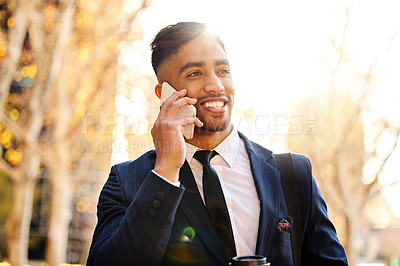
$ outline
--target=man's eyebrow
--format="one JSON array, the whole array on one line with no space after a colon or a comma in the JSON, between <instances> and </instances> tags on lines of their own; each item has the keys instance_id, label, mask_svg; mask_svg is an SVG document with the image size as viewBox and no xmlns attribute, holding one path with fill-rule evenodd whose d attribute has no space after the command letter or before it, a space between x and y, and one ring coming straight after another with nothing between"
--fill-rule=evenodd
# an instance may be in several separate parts
<instances>
[{"instance_id":1,"label":"man's eyebrow","mask_svg":"<svg viewBox=\"0 0 400 266\"><path fill-rule=\"evenodd\" d=\"M205 63L200 61L198 62L189 62L185 64L185 65L180 68L180 72L178 73L181 73L187 69L193 67L201 67L205 65Z\"/></svg>"},{"instance_id":2,"label":"man's eyebrow","mask_svg":"<svg viewBox=\"0 0 400 266\"><path fill-rule=\"evenodd\" d=\"M215 65L217 66L221 65L225 65L229 66L229 61L226 59L223 59L215 61Z\"/></svg>"},{"instance_id":3,"label":"man's eyebrow","mask_svg":"<svg viewBox=\"0 0 400 266\"><path fill-rule=\"evenodd\" d=\"M199 61L195 61L193 62L189 62L185 64L185 65L181 67L179 73L181 73L187 69L193 67L201 67L205 66L205 62ZM214 64L216 66L222 65L226 65L229 66L229 61L225 59L220 59L222 60L216 60Z\"/></svg>"}]
</instances>

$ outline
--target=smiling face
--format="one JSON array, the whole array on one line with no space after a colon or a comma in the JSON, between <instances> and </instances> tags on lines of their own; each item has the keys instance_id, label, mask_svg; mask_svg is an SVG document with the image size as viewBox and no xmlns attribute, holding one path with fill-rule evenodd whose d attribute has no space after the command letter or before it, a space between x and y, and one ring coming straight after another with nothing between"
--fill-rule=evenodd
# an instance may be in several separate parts
<instances>
[{"instance_id":1,"label":"smiling face","mask_svg":"<svg viewBox=\"0 0 400 266\"><path fill-rule=\"evenodd\" d=\"M197 112L197 116L205 125L201 128L195 130L200 134L204 133L225 131L230 132L230 127L231 112L233 104L234 90L234 86L230 72L230 68L225 51L217 42L200 37L190 41L179 48L177 52L171 55L160 64L157 75L160 83L167 80L176 90L187 89L187 96L198 100L196 106Z\"/></svg>"}]
</instances>

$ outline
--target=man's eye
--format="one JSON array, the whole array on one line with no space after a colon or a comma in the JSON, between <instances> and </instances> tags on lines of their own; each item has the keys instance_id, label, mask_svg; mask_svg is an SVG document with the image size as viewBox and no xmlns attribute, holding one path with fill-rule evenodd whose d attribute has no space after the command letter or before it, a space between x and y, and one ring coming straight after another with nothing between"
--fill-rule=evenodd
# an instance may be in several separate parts
<instances>
[{"instance_id":1,"label":"man's eye","mask_svg":"<svg viewBox=\"0 0 400 266\"><path fill-rule=\"evenodd\" d=\"M201 72L199 71L194 71L196 72L192 72L187 75L187 77L189 77L200 76L201 74Z\"/></svg>"},{"instance_id":2,"label":"man's eye","mask_svg":"<svg viewBox=\"0 0 400 266\"><path fill-rule=\"evenodd\" d=\"M219 70L218 72L221 74L226 74L224 75L230 74L230 73L229 69L224 68L224 69Z\"/></svg>"}]
</instances>

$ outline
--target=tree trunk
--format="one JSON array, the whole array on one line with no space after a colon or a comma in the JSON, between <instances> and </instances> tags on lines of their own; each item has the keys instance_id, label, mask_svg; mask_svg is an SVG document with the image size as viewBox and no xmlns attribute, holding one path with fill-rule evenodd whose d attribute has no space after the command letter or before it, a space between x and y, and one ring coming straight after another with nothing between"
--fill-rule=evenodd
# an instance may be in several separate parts
<instances>
[{"instance_id":1,"label":"tree trunk","mask_svg":"<svg viewBox=\"0 0 400 266\"><path fill-rule=\"evenodd\" d=\"M54 159L54 167L50 168L51 184L50 211L48 232L46 248L46 262L51 266L55 266L67 262L67 256L66 258L69 235L69 226L71 219L71 205L72 203L70 179L67 165L69 161L68 151L67 153L58 153ZM57 148L57 150L65 152L64 148Z\"/></svg>"},{"instance_id":2,"label":"tree trunk","mask_svg":"<svg viewBox=\"0 0 400 266\"><path fill-rule=\"evenodd\" d=\"M10 28L8 35L7 53L2 61L2 66L0 70L0 106L3 106L12 82L14 74L17 68L18 61L20 57L24 42L27 31L29 16L30 13L33 8L34 1L28 0L21 0L18 4L13 15L16 22L14 26Z\"/></svg>"},{"instance_id":3,"label":"tree trunk","mask_svg":"<svg viewBox=\"0 0 400 266\"><path fill-rule=\"evenodd\" d=\"M46 246L46 262L51 266L56 266L68 261L66 256L68 248L69 230L70 221L72 217L71 213L72 195L69 172L70 160L70 143L67 134L69 126L70 116L71 111L68 102L68 98L65 77L63 70L66 61L65 55L67 54L70 38L72 33L73 19L75 8L75 4L73 0L60 1L60 27L54 52L50 80L49 84L56 90L56 102L54 134L54 140L56 144L54 148L54 156L49 167L51 188L49 225L48 234L48 238Z\"/></svg>"},{"instance_id":4,"label":"tree trunk","mask_svg":"<svg viewBox=\"0 0 400 266\"><path fill-rule=\"evenodd\" d=\"M355 227L359 217L360 216L354 215L349 215L347 216L346 217L346 239L344 243L343 244L344 248L345 248L348 259L349 265L356 265L356 256L357 258L355 243L355 236L357 235L355 230L358 229Z\"/></svg>"},{"instance_id":5,"label":"tree trunk","mask_svg":"<svg viewBox=\"0 0 400 266\"><path fill-rule=\"evenodd\" d=\"M7 233L8 259L11 265L26 265L28 261L29 235L33 204L33 198L36 181L36 176L31 176L25 175L28 171L19 171L13 183L13 207L12 212L7 221Z\"/></svg>"}]
</instances>

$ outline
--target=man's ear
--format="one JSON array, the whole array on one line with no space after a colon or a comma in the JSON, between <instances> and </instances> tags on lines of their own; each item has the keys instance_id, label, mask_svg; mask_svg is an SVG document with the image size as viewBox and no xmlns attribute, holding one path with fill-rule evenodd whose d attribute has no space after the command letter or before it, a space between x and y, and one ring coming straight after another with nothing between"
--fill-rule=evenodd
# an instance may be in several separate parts
<instances>
[{"instance_id":1,"label":"man's ear","mask_svg":"<svg viewBox=\"0 0 400 266\"><path fill-rule=\"evenodd\" d=\"M161 94L162 84L157 84L155 87L155 93L160 100L161 98Z\"/></svg>"}]
</instances>

